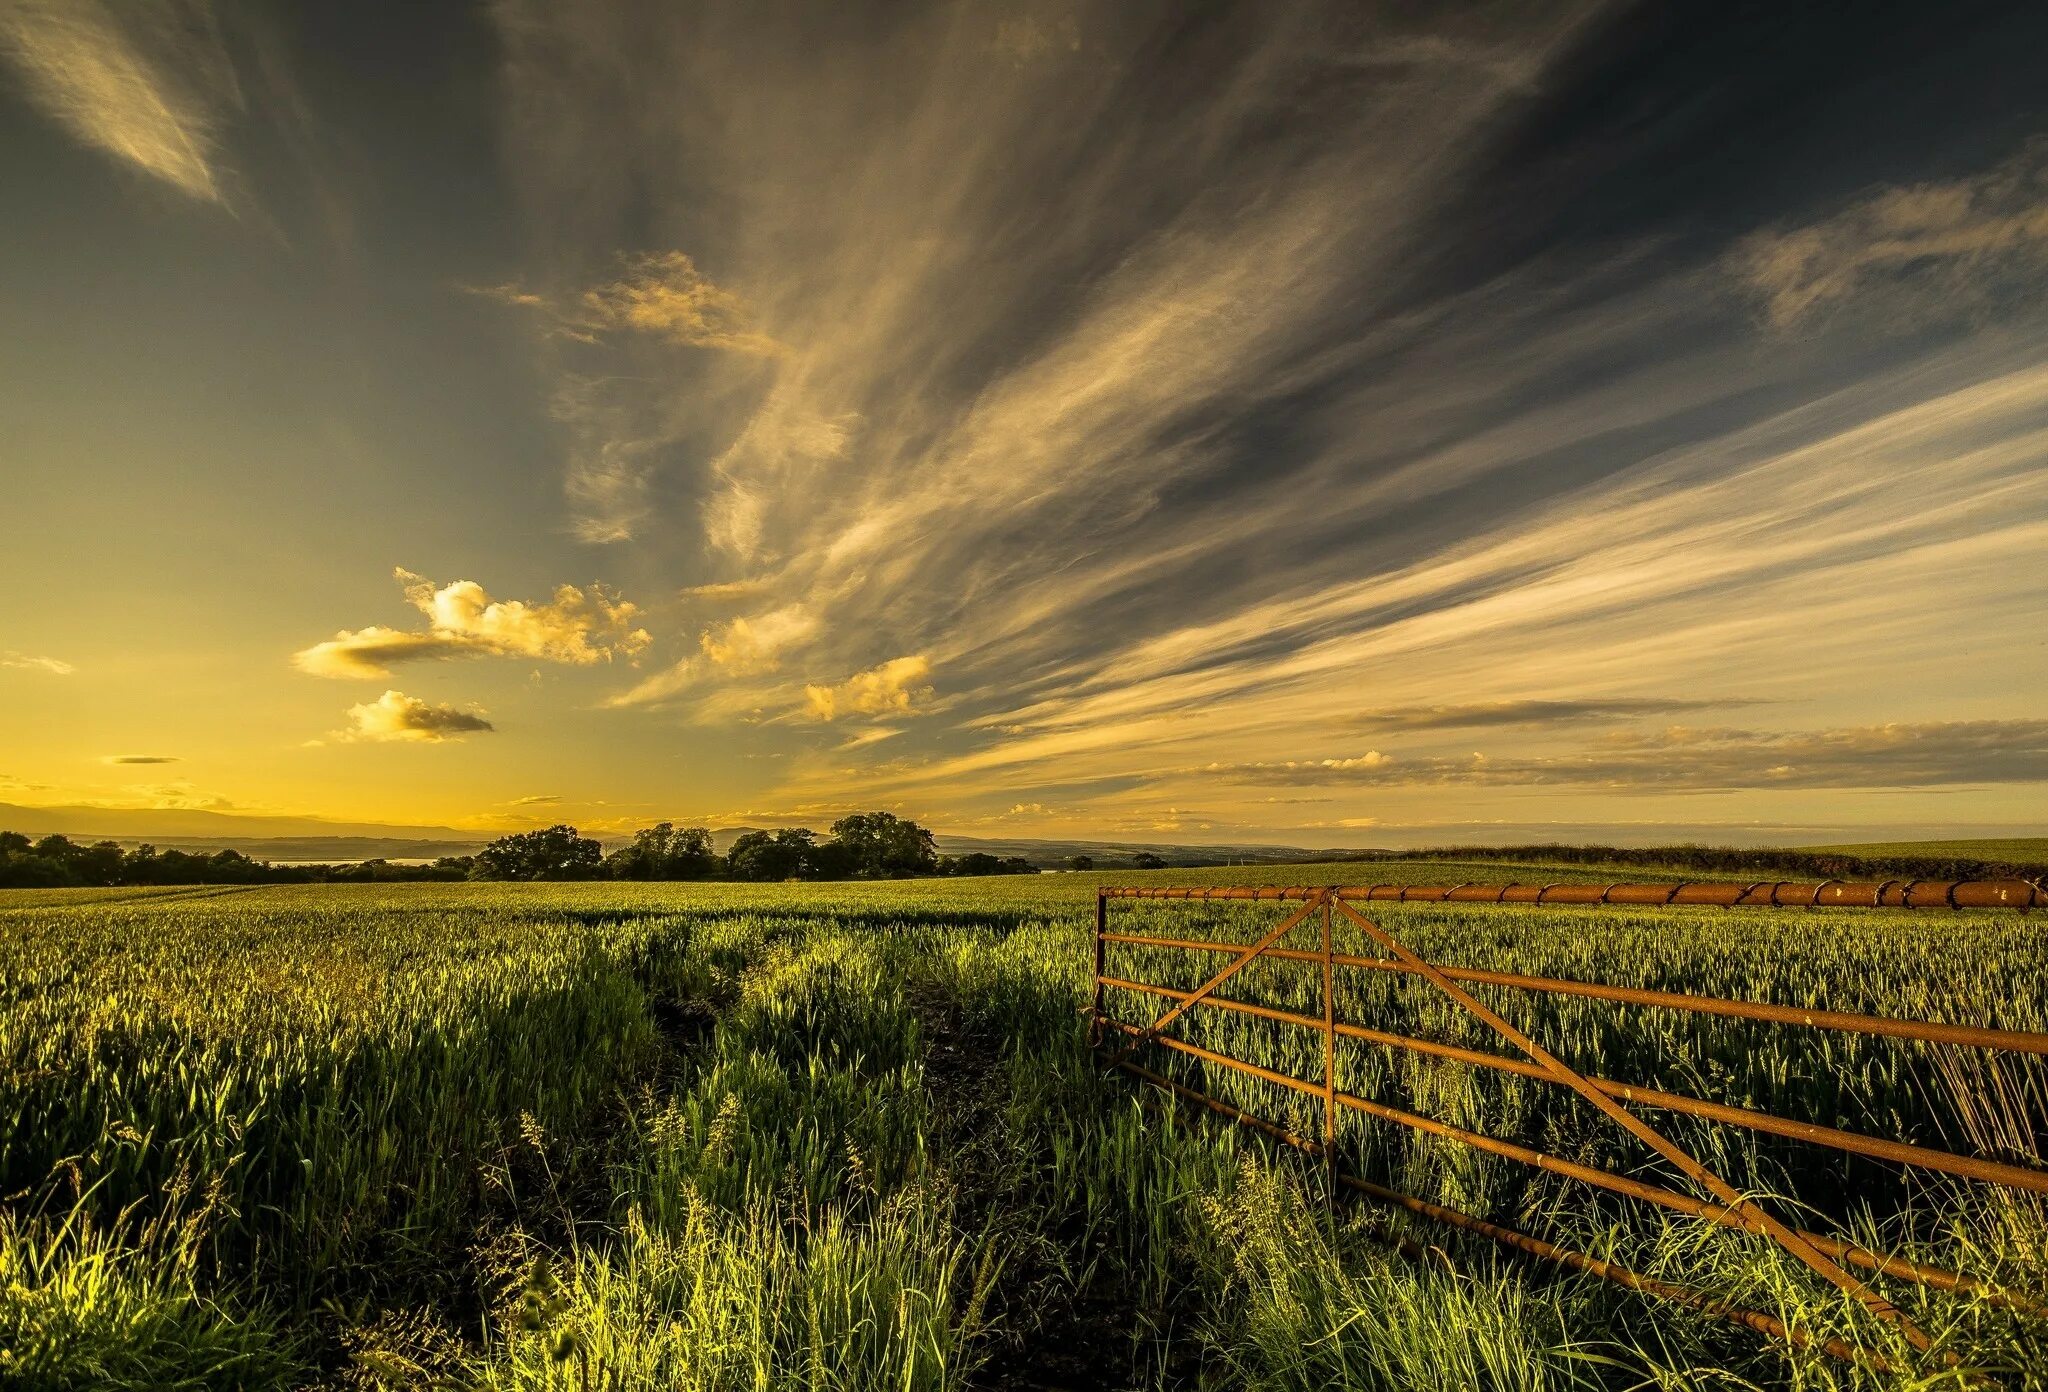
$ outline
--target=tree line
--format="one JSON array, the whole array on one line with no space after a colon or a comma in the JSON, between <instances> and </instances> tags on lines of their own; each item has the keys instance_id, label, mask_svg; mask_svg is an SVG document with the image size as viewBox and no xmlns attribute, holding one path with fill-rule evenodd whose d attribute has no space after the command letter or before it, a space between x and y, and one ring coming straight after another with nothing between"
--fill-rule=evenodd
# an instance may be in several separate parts
<instances>
[{"instance_id":1,"label":"tree line","mask_svg":"<svg viewBox=\"0 0 2048 1392\"><path fill-rule=\"evenodd\" d=\"M112 840L83 845L58 834L34 840L20 833L0 832L0 887L89 887L102 886L490 880L727 880L750 881L883 879L941 875L975 876L1037 873L1025 859L976 852L954 857L939 856L930 830L884 811L841 817L824 837L807 827L745 832L722 856L715 851L710 830L665 822L637 831L629 843L607 854L598 841L565 824L498 838L472 855L444 857L426 865L402 865L379 859L347 864L273 865L230 850L199 854L144 845L128 850Z\"/></svg>"},{"instance_id":2,"label":"tree line","mask_svg":"<svg viewBox=\"0 0 2048 1392\"><path fill-rule=\"evenodd\" d=\"M1845 853L1791 849L1688 845L1634 848L1546 843L1516 846L1452 846L1377 853L1373 859L1587 865L1624 865L1632 868L1653 867L1701 875L1755 880L1778 876L1820 880L1880 880L1891 878L1962 880L2040 877L2048 865L1953 855L1895 855L1868 857Z\"/></svg>"},{"instance_id":3,"label":"tree line","mask_svg":"<svg viewBox=\"0 0 2048 1392\"><path fill-rule=\"evenodd\" d=\"M939 855L931 832L913 821L885 812L866 812L839 818L825 837L806 827L748 831L737 837L724 855L716 854L709 829L661 823L637 832L630 843L606 855L599 843L565 824L499 838L468 859L468 878L488 880L686 880L723 879L754 882L904 878L943 875L992 875L1036 873L1036 868L1022 858L973 853L951 858Z\"/></svg>"},{"instance_id":4,"label":"tree line","mask_svg":"<svg viewBox=\"0 0 2048 1392\"><path fill-rule=\"evenodd\" d=\"M0 831L0 887L27 888L267 884L457 880L467 877L466 858L443 859L430 865L399 865L378 858L355 863L278 865L253 859L231 848L207 853L158 848L146 843L131 849L109 839L85 845L58 834L32 839L20 833Z\"/></svg>"}]
</instances>

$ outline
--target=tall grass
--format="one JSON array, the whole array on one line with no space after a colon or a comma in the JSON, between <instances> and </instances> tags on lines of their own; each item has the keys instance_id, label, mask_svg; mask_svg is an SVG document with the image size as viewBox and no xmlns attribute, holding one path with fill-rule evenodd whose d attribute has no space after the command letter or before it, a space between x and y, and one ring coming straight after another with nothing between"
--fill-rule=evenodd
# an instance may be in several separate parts
<instances>
[{"instance_id":1,"label":"tall grass","mask_svg":"<svg viewBox=\"0 0 2048 1392\"><path fill-rule=\"evenodd\" d=\"M958 1388L1083 1346L1101 1386L1321 1388L1941 1385L1960 1376L1937 1358L1886 1377L1783 1351L1691 1312L1504 1260L1491 1247L1405 1224L1435 1254L1419 1266L1390 1254L1388 1214L1327 1204L1318 1171L1246 1132L1104 1072L1082 1039L1094 875L885 885L294 886L199 897L0 894L0 1380L27 1385ZM1376 904L1379 919L1419 951L1473 965L2034 1029L2048 1021L2042 930L2014 916L1430 909ZM1962 1053L1503 991L1488 998L1576 1066L1851 1127L2037 1162L2044 1121L2040 1070ZM1347 1168L1896 1354L1866 1318L1753 1240L1588 1195L1556 1178L1353 1115L1341 1141ZM1737 1183L1795 1201L1802 1222L2036 1289L2048 1286L2047 1218L2025 1195L1996 1198L1658 1117ZM1537 1082L1346 1042L1339 1063L1346 1089L1591 1163L1655 1173L1569 1094ZM1893 1291L1952 1354L2017 1386L2043 1387L2043 1322L1984 1302ZM1413 979L1354 972L1338 993L1343 1017L1483 1048L1486 1032ZM1185 1036L1303 1078L1320 1078L1320 1037L1242 1016L1197 1011ZM1271 907L1119 904L1119 926L1249 941ZM1312 1131L1315 1108L1271 1087L1154 1053L1147 1061L1266 1116ZM1316 1014L1314 970L1262 962L1230 986L1237 996ZM1111 968L1174 986L1197 980L1191 959L1129 947ZM1456 868L1409 863L1372 869L1377 880L1476 879ZM1207 872L1212 880L1302 878L1288 868ZM1121 997L1114 1008L1135 1021L1159 1003Z\"/></svg>"}]
</instances>

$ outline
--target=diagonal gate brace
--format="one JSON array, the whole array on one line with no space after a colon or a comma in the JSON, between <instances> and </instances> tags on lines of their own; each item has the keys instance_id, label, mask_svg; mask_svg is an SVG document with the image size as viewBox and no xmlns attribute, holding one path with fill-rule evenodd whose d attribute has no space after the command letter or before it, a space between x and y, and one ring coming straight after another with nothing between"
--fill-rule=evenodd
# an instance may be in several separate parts
<instances>
[{"instance_id":1,"label":"diagonal gate brace","mask_svg":"<svg viewBox=\"0 0 2048 1392\"><path fill-rule=\"evenodd\" d=\"M1169 1009L1141 1031L1125 1049L1109 1062L1106 1071L1113 1071L1125 1063L1143 1046L1157 1038L1166 1026L1205 998L1331 899L1327 890L1319 890L1312 895L1301 909L1291 914L1261 939L1243 948L1235 958L1196 990Z\"/></svg>"},{"instance_id":2,"label":"diagonal gate brace","mask_svg":"<svg viewBox=\"0 0 2048 1392\"><path fill-rule=\"evenodd\" d=\"M1445 976L1433 965L1415 954L1348 903L1326 891L1322 894L1352 918L1374 941L1521 1050L1559 1082L1566 1085L1709 1192L1749 1224L1881 1318L1893 1323L1914 1348L1926 1351L1932 1341L1894 1305L1800 1235L1714 1174L1698 1161ZM1249 959L1249 954L1219 976L1218 981ZM1168 1018L1194 1003L1192 998L1168 1014Z\"/></svg>"}]
</instances>

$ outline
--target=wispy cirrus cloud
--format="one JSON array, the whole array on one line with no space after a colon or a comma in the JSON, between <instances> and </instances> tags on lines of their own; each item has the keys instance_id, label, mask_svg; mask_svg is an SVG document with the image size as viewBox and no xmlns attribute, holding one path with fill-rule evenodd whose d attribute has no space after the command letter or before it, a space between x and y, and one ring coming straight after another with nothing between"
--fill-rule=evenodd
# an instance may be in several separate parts
<instances>
[{"instance_id":1,"label":"wispy cirrus cloud","mask_svg":"<svg viewBox=\"0 0 2048 1392\"><path fill-rule=\"evenodd\" d=\"M697 651L608 699L607 705L621 707L666 701L704 685L708 681L764 677L777 672L820 633L818 617L803 604L790 604L752 615L743 615L707 626L699 634ZM741 697L745 701L774 704L776 684L751 686Z\"/></svg>"},{"instance_id":2,"label":"wispy cirrus cloud","mask_svg":"<svg viewBox=\"0 0 2048 1392\"><path fill-rule=\"evenodd\" d=\"M789 605L752 617L740 617L705 630L699 641L704 658L733 675L751 675L777 669L786 653L811 638L818 631L818 619L801 605Z\"/></svg>"},{"instance_id":3,"label":"wispy cirrus cloud","mask_svg":"<svg viewBox=\"0 0 2048 1392\"><path fill-rule=\"evenodd\" d=\"M639 608L601 585L587 591L571 585L558 586L550 602L495 600L477 582L464 580L441 585L401 568L395 571L408 602L429 621L426 630L401 630L379 625L340 633L293 655L294 665L307 674L337 678L386 677L392 664L465 655L512 656L582 666L640 653L652 640L638 624Z\"/></svg>"},{"instance_id":4,"label":"wispy cirrus cloud","mask_svg":"<svg viewBox=\"0 0 2048 1392\"><path fill-rule=\"evenodd\" d=\"M0 651L0 667L44 673L48 675L63 676L75 675L77 669L74 664L51 656L30 654L9 650Z\"/></svg>"},{"instance_id":5,"label":"wispy cirrus cloud","mask_svg":"<svg viewBox=\"0 0 2048 1392\"><path fill-rule=\"evenodd\" d=\"M558 295L514 285L466 287L470 292L537 315L543 337L553 348L549 370L556 381L549 412L569 436L570 454L566 488L573 510L572 528L583 541L606 543L628 541L650 515L649 483L669 456L693 435L692 413L646 389L648 380L704 373L690 354L703 351L741 358L740 382L752 373L743 360L778 358L787 349L756 325L753 310L739 294L712 282L685 252L665 251L617 256L610 277Z\"/></svg>"},{"instance_id":6,"label":"wispy cirrus cloud","mask_svg":"<svg viewBox=\"0 0 2048 1392\"><path fill-rule=\"evenodd\" d=\"M157 765L181 762L180 756L127 754L103 756L101 763L114 766L141 765Z\"/></svg>"},{"instance_id":7,"label":"wispy cirrus cloud","mask_svg":"<svg viewBox=\"0 0 2048 1392\"><path fill-rule=\"evenodd\" d=\"M549 331L585 344L597 344L606 335L622 333L642 334L673 345L771 357L786 350L753 325L749 308L739 295L710 281L685 252L671 250L620 256L616 276L559 299L514 285L463 287L471 292L513 307L542 311Z\"/></svg>"},{"instance_id":8,"label":"wispy cirrus cloud","mask_svg":"<svg viewBox=\"0 0 2048 1392\"><path fill-rule=\"evenodd\" d=\"M1098 11L1027 0L1000 13L914 5L862 38L858 78L829 58L847 38L823 10L701 1L685 19L633 0L563 8L511 0L501 5L508 148L530 213L535 265L518 282L576 388L570 485L578 534L679 555L678 590L744 601L739 617L695 624L697 650L608 702L673 704L689 723L746 727L758 754L810 723L870 714L896 735L788 748L783 801L904 800L980 818L1023 796L1093 824L1215 821L1210 765L1306 765L1331 824L1388 818L1408 787L1440 800L1604 785L1564 778L1589 731L1647 726L1721 707L1776 711L1811 732L2011 716L2018 677L1965 705L1935 677L1940 655L2000 644L2048 594L2029 558L2048 537L2038 352L2024 333L1869 346L1831 313L1927 274L1990 304L2033 275L2034 157L1784 215L1724 209L1536 243L1505 234L1492 201L1526 131L1570 127L1616 7L1431 12L1427 20L1325 5ZM688 249L677 291L582 295L644 274L620 271L619 246ZM1549 775L1520 784L1445 779L1472 750ZM1622 169L1660 168L1662 135L1642 130L1592 153ZM910 653L944 676L941 701L889 672ZM778 352L717 351L714 340L754 331ZM1617 173L1599 212L1646 203ZM1759 333L1753 305L1812 334ZM1288 817L1279 798L1248 801L1243 816ZM1824 786L1756 776L1752 790ZM1361 773L1371 806L1342 805Z\"/></svg>"},{"instance_id":9,"label":"wispy cirrus cloud","mask_svg":"<svg viewBox=\"0 0 2048 1392\"><path fill-rule=\"evenodd\" d=\"M30 101L80 141L201 201L223 202L221 177L216 165L216 133L226 112L240 105L240 95L209 5L201 0L0 0L0 55L13 67Z\"/></svg>"},{"instance_id":10,"label":"wispy cirrus cloud","mask_svg":"<svg viewBox=\"0 0 2048 1392\"><path fill-rule=\"evenodd\" d=\"M1102 529L1144 512L1162 480L1212 469L1222 457L1191 418L1308 349L1334 279L1368 276L1409 232L1438 160L1487 119L1512 90L1457 60L1469 46L1443 35L1376 73L1353 132L1414 102L1431 111L1402 158L1385 162L1342 140L1312 139L1220 172L1185 142L1229 164L1256 142L1276 95L1338 69L1311 40L1318 22L1251 18L1204 56L1234 70L1191 131L1184 112L1148 111L1129 139L1091 146L1079 133L1124 97L1112 74L1145 43L1140 30L1088 25L1021 62L1016 35L1042 32L1039 18L916 18L875 59L917 69L858 89L804 73L806 44L762 42L745 7L703 6L687 34L632 6L584 16L517 4L503 7L510 131L537 208L585 228L603 215L591 202L551 204L551 176L609 189L615 171L648 155L638 145L593 151L571 139L580 102L609 99L545 56L566 46L624 70L688 74L666 90L716 113L675 125L671 99L647 91L647 122L682 135L659 159L752 173L723 183L701 257L639 258L615 285L558 295L530 284L590 284L590 257L501 291L559 329L565 363L601 349L615 356L613 371L572 373L579 440L569 471L579 536L621 541L656 523L649 480L666 474L714 552L746 567L734 580L777 600L760 613L801 609L819 625L805 655L807 685L830 691L846 673L922 651L966 610L1008 634L1048 586L1038 535L1101 575ZM1120 220L1095 203L1074 223L1041 223L1011 181L1091 160L1090 184L1134 183L1189 200L1160 226ZM623 694L619 704L668 699L736 669L691 659ZM1554 21L1488 40L1539 68L1581 15L1560 11ZM745 347L758 331L781 351L684 353L675 347ZM707 34L721 34L727 57L708 65ZM697 245L678 217L674 245Z\"/></svg>"},{"instance_id":11,"label":"wispy cirrus cloud","mask_svg":"<svg viewBox=\"0 0 2048 1392\"><path fill-rule=\"evenodd\" d=\"M1761 302L1772 324L1786 329L1839 309L1877 305L1887 318L1946 319L1978 312L2020 294L2037 294L2048 279L2048 138L2040 138L1997 166L1964 178L1878 189L1824 220L1793 228L1765 230L1747 238L1731 253L1731 264Z\"/></svg>"},{"instance_id":12,"label":"wispy cirrus cloud","mask_svg":"<svg viewBox=\"0 0 2048 1392\"><path fill-rule=\"evenodd\" d=\"M1874 671L1894 693L1916 692L1896 658L1980 650L1978 640L1957 647L1955 624L1982 629L1993 652L2048 592L2022 559L2048 543L2048 477L2030 465L2048 438L2048 374L2035 367L1946 390L1923 379L1878 384L1706 446L1674 451L1603 488L1596 508L1581 497L1526 513L1514 527L1348 584L1326 585L1121 644L1034 700L975 717L991 737L978 750L864 776L867 787L927 794L996 779L1012 791L1038 782L1157 787L1161 798L1180 798L1175 779L1219 760L1279 767L1297 761L1303 782L1365 782L1378 786L1507 786L1507 774L1471 772L1468 754L1422 758L1384 744L1373 752L1386 762L1315 773L1298 753L1304 730L1358 730L1358 689L1371 689L1392 718L1378 736L1509 732L1545 712L1576 717L1596 710L1617 720L1658 715L1660 699L1629 696L1532 697L1517 693L1603 686L1628 691L1649 673L1680 689L1706 684L1756 692L1744 704L1861 691ZM1598 785L1569 749L1487 753L1528 775L1527 786ZM1731 782L1750 766L1749 787L1856 786L1849 782L1774 778L1761 747L1741 751L1754 764L1715 762L1705 747L1674 756L1711 770L1702 783ZM1865 414L1864 391L1877 399L1907 386L1924 394L1911 405ZM1917 481L1913 507L1901 507L1882 481L1908 474ZM1893 696L1938 709L1945 684L1918 685L1916 694ZM1871 758L1904 761L1929 742L1903 744ZM1455 689L1473 699L1446 708L1428 698ZM2023 779L2037 766L2026 756L2009 764ZM1901 585L1916 584L1921 600L1901 603ZM1959 778L1979 763L1948 763ZM1873 644L1893 659L1873 666Z\"/></svg>"}]
</instances>

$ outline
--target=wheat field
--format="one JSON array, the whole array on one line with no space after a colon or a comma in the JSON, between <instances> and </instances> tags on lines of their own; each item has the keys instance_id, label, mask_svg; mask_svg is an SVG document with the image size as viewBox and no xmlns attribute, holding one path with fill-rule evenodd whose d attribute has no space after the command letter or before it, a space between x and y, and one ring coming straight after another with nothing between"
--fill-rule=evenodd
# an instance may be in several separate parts
<instances>
[{"instance_id":1,"label":"wheat field","mask_svg":"<svg viewBox=\"0 0 2048 1392\"><path fill-rule=\"evenodd\" d=\"M2048 1319L1983 1298L1884 1285L1936 1343L1924 1354L1763 1243L1364 1116L1346 1116L1337 1152L1347 1171L1847 1340L1889 1371L1788 1348L1694 1311L1511 1257L1488 1244L1371 1204L1331 1201L1320 1166L1101 1066L1084 1039L1095 887L1102 882L1418 883L1514 878L1514 867L1404 863L813 885L429 885L15 892L0 897L0 1378L23 1387L943 1388L1495 1388L2048 1386ZM2020 914L1481 908L1378 904L1373 918L1418 952L1464 965L2029 1030L2048 1030L2048 926ZM2039 1166L2048 1119L2045 1060L1496 990L1486 999L1578 1068L1824 1123ZM2041 1198L1666 1117L1669 1134L1804 1225L2031 1292L2048 1292L2048 1219ZM1642 1150L1570 1095L1530 1080L1346 1040L1337 1061L1346 1091L1577 1160L1668 1183ZM1362 973L1339 980L1338 1017L1479 1048L1492 1045L1476 1023L1411 978ZM1320 1036L1219 1010L1184 1017L1181 1037L1308 1080L1321 1077ZM1115 903L1119 930L1248 942L1280 917L1271 904ZM1156 1049L1146 1065L1312 1135L1311 1099ZM1320 969L1262 960L1230 985L1235 997L1314 1015ZM1201 968L1187 955L1117 944L1111 972L1187 988ZM1110 1014L1141 1022L1165 1003L1113 991ZM1369 950L1340 920L1339 951Z\"/></svg>"}]
</instances>

